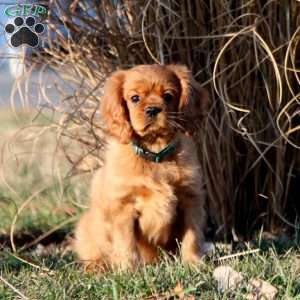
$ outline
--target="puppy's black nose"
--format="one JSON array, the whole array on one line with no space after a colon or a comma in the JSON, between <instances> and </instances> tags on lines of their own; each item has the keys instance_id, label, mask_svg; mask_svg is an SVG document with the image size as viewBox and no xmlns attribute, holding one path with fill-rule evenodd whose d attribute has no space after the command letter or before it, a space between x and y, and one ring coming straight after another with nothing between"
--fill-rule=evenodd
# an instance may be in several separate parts
<instances>
[{"instance_id":1,"label":"puppy's black nose","mask_svg":"<svg viewBox=\"0 0 300 300\"><path fill-rule=\"evenodd\" d=\"M158 107L147 107L145 110L145 112L147 116L148 117L152 118L156 116L158 113L162 111L162 108Z\"/></svg>"}]
</instances>

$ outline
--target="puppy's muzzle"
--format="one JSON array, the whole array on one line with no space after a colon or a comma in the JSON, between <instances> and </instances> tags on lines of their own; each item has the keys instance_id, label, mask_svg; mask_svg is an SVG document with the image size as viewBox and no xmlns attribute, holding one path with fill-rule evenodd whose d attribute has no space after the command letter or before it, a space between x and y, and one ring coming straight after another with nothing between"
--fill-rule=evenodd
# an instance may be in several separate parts
<instances>
[{"instance_id":1,"label":"puppy's muzzle","mask_svg":"<svg viewBox=\"0 0 300 300\"><path fill-rule=\"evenodd\" d=\"M162 110L162 108L158 107L151 106L153 107L148 107L145 109L145 113L148 118L153 118L158 115L158 112L159 114Z\"/></svg>"}]
</instances>

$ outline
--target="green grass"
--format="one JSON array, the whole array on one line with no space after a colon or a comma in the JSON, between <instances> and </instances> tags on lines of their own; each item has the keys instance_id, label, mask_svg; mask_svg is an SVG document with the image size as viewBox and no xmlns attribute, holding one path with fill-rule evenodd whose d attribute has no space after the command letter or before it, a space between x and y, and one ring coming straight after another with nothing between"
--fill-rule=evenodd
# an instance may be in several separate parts
<instances>
[{"instance_id":1,"label":"green grass","mask_svg":"<svg viewBox=\"0 0 300 300\"><path fill-rule=\"evenodd\" d=\"M193 295L197 299L244 299L248 289L247 282L252 278L258 278L268 281L278 289L278 299L300 299L300 261L298 257L296 247L287 254L277 254L275 248L270 245L269 249L258 253L226 261L226 263L244 275L245 279L241 286L237 289L223 294L219 293L212 275L214 268L220 264L216 259L221 255L216 253L213 258L207 258L203 265L198 268L188 268L175 259L168 258L164 256L160 264L139 269L134 272L117 272L98 275L86 274L82 272L80 267L75 263L72 254L62 255L60 251L43 257L30 253L23 253L22 255L42 268L50 268L51 272L37 269L13 257L8 250L2 252L0 259L1 274L6 280L30 299L141 299L152 296L156 299L161 299L165 296L172 293L176 285L180 283L184 289L186 296ZM16 294L13 290L0 283L0 299L15 299Z\"/></svg>"},{"instance_id":2,"label":"green grass","mask_svg":"<svg viewBox=\"0 0 300 300\"><path fill-rule=\"evenodd\" d=\"M20 143L10 153L7 148L4 152L6 158L2 170L6 183L0 182L0 299L18 299L17 290L30 299L174 299L174 288L180 283L184 290L184 297L193 296L197 299L244 299L249 291L248 281L253 278L259 278L267 281L278 289L278 299L300 299L300 257L298 236L272 241L268 241L258 237L251 242L235 244L225 248L220 244L216 244L216 250L212 257L207 257L202 265L197 268L190 268L182 264L178 257L172 258L163 253L160 264L140 268L133 272L111 272L96 275L84 273L69 247L68 239L72 236L73 221L80 215L86 202L89 178L62 179L67 170L62 159L53 161L49 154L53 149L53 137L51 132L37 142L46 152L38 151L31 161L25 153L30 153L31 147L30 143ZM242 272L244 280L240 287L221 294L213 277L213 270L221 264L231 265L236 271ZM30 117L23 117L21 124L9 119L1 124L0 133L5 137L30 121ZM67 224L59 227L57 231L29 249L22 251L22 247L67 220L72 220ZM259 252L219 261L222 256L250 249L260 249ZM14 239L17 252L13 253L9 242L11 225L15 219ZM16 219L16 213L26 200L26 205Z\"/></svg>"}]
</instances>

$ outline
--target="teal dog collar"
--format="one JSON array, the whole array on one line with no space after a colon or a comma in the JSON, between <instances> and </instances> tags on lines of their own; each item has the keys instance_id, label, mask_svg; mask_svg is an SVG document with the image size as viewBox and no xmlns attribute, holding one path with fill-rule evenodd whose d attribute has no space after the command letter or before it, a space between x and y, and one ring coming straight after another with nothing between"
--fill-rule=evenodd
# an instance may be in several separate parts
<instances>
[{"instance_id":1,"label":"teal dog collar","mask_svg":"<svg viewBox=\"0 0 300 300\"><path fill-rule=\"evenodd\" d=\"M175 151L177 147L178 143L178 141L176 141L174 142L169 144L163 149L160 152L156 153L145 149L138 145L137 143L133 142L132 141L132 146L134 151L136 154L137 155L145 159L156 163L160 163L161 162L168 157L172 155Z\"/></svg>"}]
</instances>

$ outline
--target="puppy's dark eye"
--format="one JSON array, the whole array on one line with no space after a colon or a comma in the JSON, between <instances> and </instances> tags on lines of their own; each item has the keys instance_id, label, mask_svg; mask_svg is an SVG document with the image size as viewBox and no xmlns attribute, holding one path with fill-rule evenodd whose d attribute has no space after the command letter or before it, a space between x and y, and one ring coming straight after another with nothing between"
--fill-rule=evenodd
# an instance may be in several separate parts
<instances>
[{"instance_id":1,"label":"puppy's dark eye","mask_svg":"<svg viewBox=\"0 0 300 300\"><path fill-rule=\"evenodd\" d=\"M131 97L132 102L137 103L140 99L141 98L137 95L135 95Z\"/></svg>"},{"instance_id":2,"label":"puppy's dark eye","mask_svg":"<svg viewBox=\"0 0 300 300\"><path fill-rule=\"evenodd\" d=\"M172 101L173 99L173 95L169 93L164 93L163 97L164 101L168 103Z\"/></svg>"}]
</instances>

